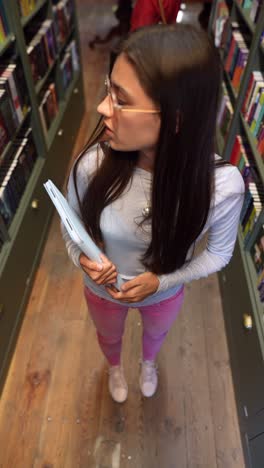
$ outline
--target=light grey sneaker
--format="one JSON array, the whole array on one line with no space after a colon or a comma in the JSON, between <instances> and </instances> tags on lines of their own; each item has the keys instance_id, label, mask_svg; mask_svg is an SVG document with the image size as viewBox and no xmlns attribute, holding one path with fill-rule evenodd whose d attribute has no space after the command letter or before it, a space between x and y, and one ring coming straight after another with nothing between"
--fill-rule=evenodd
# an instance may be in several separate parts
<instances>
[{"instance_id":1,"label":"light grey sneaker","mask_svg":"<svg viewBox=\"0 0 264 468\"><path fill-rule=\"evenodd\" d=\"M139 382L142 394L146 397L150 397L153 396L156 391L158 383L157 368L157 367L154 361L150 361L146 360L147 361L142 361L141 366L141 372Z\"/></svg>"},{"instance_id":2,"label":"light grey sneaker","mask_svg":"<svg viewBox=\"0 0 264 468\"><path fill-rule=\"evenodd\" d=\"M125 401L126 401L128 394L128 388L126 380L124 375L123 368L119 365L115 365L117 366L110 366L109 371L109 376L108 385L109 391L114 401L121 403Z\"/></svg>"}]
</instances>

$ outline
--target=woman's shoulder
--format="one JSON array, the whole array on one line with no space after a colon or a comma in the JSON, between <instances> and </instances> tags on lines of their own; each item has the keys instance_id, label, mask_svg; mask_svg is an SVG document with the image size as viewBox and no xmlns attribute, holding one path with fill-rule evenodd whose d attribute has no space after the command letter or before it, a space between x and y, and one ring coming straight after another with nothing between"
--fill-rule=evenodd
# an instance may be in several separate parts
<instances>
[{"instance_id":1,"label":"woman's shoulder","mask_svg":"<svg viewBox=\"0 0 264 468\"><path fill-rule=\"evenodd\" d=\"M245 188L244 181L242 176L238 168L233 165L229 164L217 164L217 161L221 161L221 157L215 154L215 163L216 161L215 170L215 189L216 195L227 196L235 195L244 194Z\"/></svg>"},{"instance_id":2,"label":"woman's shoulder","mask_svg":"<svg viewBox=\"0 0 264 468\"><path fill-rule=\"evenodd\" d=\"M104 154L100 144L95 144L84 152L79 155L73 165L77 165L77 178L85 179L89 179L96 172L102 161Z\"/></svg>"}]
</instances>

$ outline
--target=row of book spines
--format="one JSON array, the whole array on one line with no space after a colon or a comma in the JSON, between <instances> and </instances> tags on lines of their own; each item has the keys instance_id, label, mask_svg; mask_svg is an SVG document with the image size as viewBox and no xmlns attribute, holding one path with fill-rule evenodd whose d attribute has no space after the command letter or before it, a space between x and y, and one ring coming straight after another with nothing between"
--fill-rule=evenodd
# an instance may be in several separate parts
<instances>
[{"instance_id":1,"label":"row of book spines","mask_svg":"<svg viewBox=\"0 0 264 468\"><path fill-rule=\"evenodd\" d=\"M58 46L57 44L54 26L54 22L50 19L46 19L42 24L39 29L37 33L33 38L27 48L27 54L29 58L34 83L36 83L43 78L47 70L53 63L56 58L58 51Z\"/></svg>"},{"instance_id":2,"label":"row of book spines","mask_svg":"<svg viewBox=\"0 0 264 468\"><path fill-rule=\"evenodd\" d=\"M55 83L50 83L44 94L39 107L40 116L45 136L47 137L49 129L58 112L59 108L59 101ZM65 51L64 57L60 66L61 67L63 86L65 91L67 89L73 78L75 73L79 70L79 61L75 39L69 45Z\"/></svg>"},{"instance_id":3,"label":"row of book spines","mask_svg":"<svg viewBox=\"0 0 264 468\"><path fill-rule=\"evenodd\" d=\"M253 173L257 173L256 167L254 165L253 157L249 155L248 149L246 147L241 136L237 134L235 140L230 158L230 163L238 167L244 180L246 189L244 202L240 216L240 220L244 241L247 242L247 240L250 235L260 213L261 213L264 199L264 192L260 182L259 176L256 178L259 180L254 180Z\"/></svg>"},{"instance_id":4,"label":"row of book spines","mask_svg":"<svg viewBox=\"0 0 264 468\"><path fill-rule=\"evenodd\" d=\"M236 0L238 4L240 4L243 9L247 10L247 11L252 22L255 23L257 22L262 3L262 0Z\"/></svg>"},{"instance_id":5,"label":"row of book spines","mask_svg":"<svg viewBox=\"0 0 264 468\"><path fill-rule=\"evenodd\" d=\"M14 134L21 124L28 109L29 99L25 85L24 77L22 76L23 70L19 64L12 63L7 66L0 66L0 74L1 72L0 81L0 154L2 153L6 146L12 138ZM19 66L20 68L20 72L18 72Z\"/></svg>"},{"instance_id":6,"label":"row of book spines","mask_svg":"<svg viewBox=\"0 0 264 468\"><path fill-rule=\"evenodd\" d=\"M250 130L256 141L257 147L261 155L264 153L264 127L263 123L264 117L264 73L257 71L253 71L251 74L242 107L242 113L246 122L248 123Z\"/></svg>"},{"instance_id":7,"label":"row of book spines","mask_svg":"<svg viewBox=\"0 0 264 468\"><path fill-rule=\"evenodd\" d=\"M12 105L17 116L18 123L22 122L24 115L27 111L28 107L28 95L23 94L26 92L25 85L25 77L22 78L23 73L22 66L18 63L10 63L7 65L0 65L0 88L7 90L12 103Z\"/></svg>"},{"instance_id":8,"label":"row of book spines","mask_svg":"<svg viewBox=\"0 0 264 468\"><path fill-rule=\"evenodd\" d=\"M33 169L37 156L36 148L32 136L30 136L16 141L12 146L12 151L10 159L3 162L0 167L0 214L7 228L9 227L16 212L25 189Z\"/></svg>"},{"instance_id":9,"label":"row of book spines","mask_svg":"<svg viewBox=\"0 0 264 468\"><path fill-rule=\"evenodd\" d=\"M40 26L37 32L34 36L27 48L27 52L31 66L32 74L34 83L36 83L44 77L47 70L53 64L57 57L59 50L61 46L61 38L60 27L57 27L56 20L46 19ZM63 39L67 40L69 28L66 28L67 34L63 35Z\"/></svg>"},{"instance_id":10,"label":"row of book spines","mask_svg":"<svg viewBox=\"0 0 264 468\"><path fill-rule=\"evenodd\" d=\"M236 30L232 32L232 36L231 41L229 45L229 50L224 63L224 67L230 77L233 86L236 91L240 90L239 89L243 73L246 66L249 53L249 50L242 35L240 31Z\"/></svg>"}]
</instances>

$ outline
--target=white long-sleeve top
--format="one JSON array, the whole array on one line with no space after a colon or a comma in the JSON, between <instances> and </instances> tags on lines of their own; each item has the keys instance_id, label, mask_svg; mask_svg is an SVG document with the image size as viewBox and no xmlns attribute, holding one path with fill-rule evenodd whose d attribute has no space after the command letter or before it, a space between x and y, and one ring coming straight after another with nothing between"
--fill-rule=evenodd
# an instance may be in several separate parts
<instances>
[{"instance_id":1,"label":"white long-sleeve top","mask_svg":"<svg viewBox=\"0 0 264 468\"><path fill-rule=\"evenodd\" d=\"M204 277L221 269L230 261L234 249L239 221L239 217L244 199L244 182L237 167L226 165L215 169L215 188L207 221L202 232L197 239L198 243L206 234L207 238L206 246L203 251L191 259L193 248L189 249L185 265L171 273L158 276L160 282L158 290L140 303L133 303L134 308L159 302L172 296L186 283ZM122 277L128 280L146 271L140 260L151 240L151 223L144 223L143 228L138 227L142 217L142 209L146 207L151 197L151 186L152 174L142 168L135 168L131 183L117 200L103 210L100 223L104 241L106 255L115 265ZM91 179L102 159L103 153L99 146L99 161L98 158L97 146L93 146L80 160L77 171L77 186L80 199L82 199ZM62 223L61 227L63 236L69 256L75 265L80 268L79 258L81 250L71 239ZM67 188L67 198L70 205L80 215L79 205L74 185L72 167ZM114 302L120 303L110 297L104 286L99 286L84 273L84 282L96 295ZM216 154L215 158L220 158Z\"/></svg>"}]
</instances>

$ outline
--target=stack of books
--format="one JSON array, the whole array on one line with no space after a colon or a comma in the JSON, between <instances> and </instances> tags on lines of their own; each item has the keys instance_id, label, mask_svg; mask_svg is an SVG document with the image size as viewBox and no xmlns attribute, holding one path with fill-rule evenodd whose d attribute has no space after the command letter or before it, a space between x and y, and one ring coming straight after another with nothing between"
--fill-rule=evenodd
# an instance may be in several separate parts
<instances>
[{"instance_id":1,"label":"stack of books","mask_svg":"<svg viewBox=\"0 0 264 468\"><path fill-rule=\"evenodd\" d=\"M247 44L250 39L249 35L244 31L238 23L232 22L230 27L227 27L225 31L226 49L224 64L225 70L228 74L236 94L239 90L242 79L243 73L246 66L249 53L249 49Z\"/></svg>"},{"instance_id":2,"label":"stack of books","mask_svg":"<svg viewBox=\"0 0 264 468\"><path fill-rule=\"evenodd\" d=\"M240 216L240 220L243 238L246 244L262 210L264 202L264 190L261 178L248 142L244 136L236 135L230 159L230 163L238 167L241 173L245 183L245 197Z\"/></svg>"},{"instance_id":3,"label":"stack of books","mask_svg":"<svg viewBox=\"0 0 264 468\"><path fill-rule=\"evenodd\" d=\"M29 97L21 63L18 57L11 60L10 64L4 64L0 65L0 157L9 141L12 139L14 134L22 122L29 106Z\"/></svg>"},{"instance_id":4,"label":"stack of books","mask_svg":"<svg viewBox=\"0 0 264 468\"><path fill-rule=\"evenodd\" d=\"M7 228L9 227L16 212L25 189L33 169L37 157L37 153L32 134L32 129L28 128L23 137L15 140L5 157L0 164L0 214Z\"/></svg>"}]
</instances>

